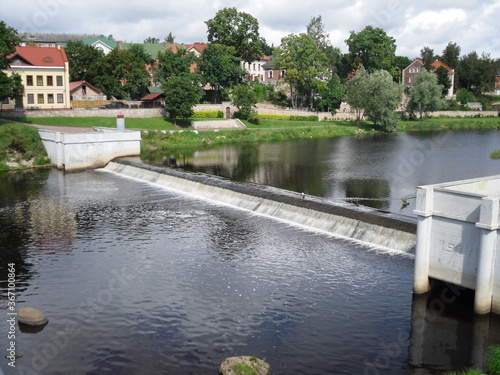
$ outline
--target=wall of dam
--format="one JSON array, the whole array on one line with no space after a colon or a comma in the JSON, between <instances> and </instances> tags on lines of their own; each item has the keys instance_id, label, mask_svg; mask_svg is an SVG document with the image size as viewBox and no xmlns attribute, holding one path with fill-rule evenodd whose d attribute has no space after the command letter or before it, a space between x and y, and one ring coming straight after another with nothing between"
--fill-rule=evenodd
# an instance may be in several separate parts
<instances>
[{"instance_id":1,"label":"wall of dam","mask_svg":"<svg viewBox=\"0 0 500 375\"><path fill-rule=\"evenodd\" d=\"M192 173L144 164L137 158L121 158L112 161L103 169L127 177L157 185L177 193L195 198L202 199L244 210L316 231L351 240L367 245L394 252L413 254L416 244L416 219L406 216L379 211L375 209L342 202L331 202L315 197L307 196L281 189L249 183L237 183L219 177L197 173Z\"/></svg>"}]
</instances>

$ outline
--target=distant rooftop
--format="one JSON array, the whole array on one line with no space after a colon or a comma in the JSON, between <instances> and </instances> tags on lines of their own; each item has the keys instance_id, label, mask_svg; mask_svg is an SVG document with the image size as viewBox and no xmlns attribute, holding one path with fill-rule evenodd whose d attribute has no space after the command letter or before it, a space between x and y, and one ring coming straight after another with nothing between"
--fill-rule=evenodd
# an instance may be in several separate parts
<instances>
[{"instance_id":1,"label":"distant rooftop","mask_svg":"<svg viewBox=\"0 0 500 375\"><path fill-rule=\"evenodd\" d=\"M58 33L39 33L23 32L17 33L23 42L45 42L66 43L70 41L79 41L85 38L98 38L101 36L98 34L80 34Z\"/></svg>"}]
</instances>

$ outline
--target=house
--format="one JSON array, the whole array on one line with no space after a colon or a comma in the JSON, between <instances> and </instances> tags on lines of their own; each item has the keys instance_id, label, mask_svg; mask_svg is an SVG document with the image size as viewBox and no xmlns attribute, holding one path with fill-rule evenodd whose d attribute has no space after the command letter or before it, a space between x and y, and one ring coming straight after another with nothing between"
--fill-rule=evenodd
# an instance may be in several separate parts
<instances>
[{"instance_id":1,"label":"house","mask_svg":"<svg viewBox=\"0 0 500 375\"><path fill-rule=\"evenodd\" d=\"M263 66L267 62L270 60L268 56L263 56L260 60L252 61L254 62L241 61L240 65L242 69L244 69L247 73L245 79L250 82L251 81L256 81L265 82L266 80L265 72Z\"/></svg>"},{"instance_id":2,"label":"house","mask_svg":"<svg viewBox=\"0 0 500 375\"><path fill-rule=\"evenodd\" d=\"M286 73L284 69L276 69L275 65L274 56L272 55L267 57L270 59L261 66L264 70L264 81L269 83L273 83L273 84L284 81L285 73Z\"/></svg>"},{"instance_id":3,"label":"house","mask_svg":"<svg viewBox=\"0 0 500 375\"><path fill-rule=\"evenodd\" d=\"M7 100L2 103L2 110L47 109L66 109L70 107L69 71L68 60L63 46L52 47L17 46L15 52L8 57L11 61L9 69L5 71L7 74L18 73L21 77L24 88L24 92L14 100Z\"/></svg>"},{"instance_id":4,"label":"house","mask_svg":"<svg viewBox=\"0 0 500 375\"><path fill-rule=\"evenodd\" d=\"M145 96L140 100L143 101L143 105L145 108L149 108L162 107L166 104L164 100L166 96L163 92L157 92L155 93L151 93Z\"/></svg>"},{"instance_id":5,"label":"house","mask_svg":"<svg viewBox=\"0 0 500 375\"><path fill-rule=\"evenodd\" d=\"M112 51L117 48L118 42L115 41L112 35L105 37L103 34L98 37L89 37L81 39L81 42L85 45L89 45L93 47L98 50L102 51L106 55Z\"/></svg>"},{"instance_id":6,"label":"house","mask_svg":"<svg viewBox=\"0 0 500 375\"><path fill-rule=\"evenodd\" d=\"M53 33L33 33L25 32L19 34L21 41L20 45L23 46L51 47L55 47L58 45L66 46L67 42L74 42L82 40L82 38L98 37L94 35L82 34Z\"/></svg>"},{"instance_id":7,"label":"house","mask_svg":"<svg viewBox=\"0 0 500 375\"><path fill-rule=\"evenodd\" d=\"M402 80L403 84L407 87L412 87L415 80L419 75L424 65L424 61L418 57L409 65L402 71ZM453 97L454 91L455 71L447 65L440 61L436 59L431 65L434 72L440 67L443 67L449 71L448 76L450 80L451 85L446 96Z\"/></svg>"},{"instance_id":8,"label":"house","mask_svg":"<svg viewBox=\"0 0 500 375\"><path fill-rule=\"evenodd\" d=\"M89 83L85 81L77 81L75 82L70 82L70 97L71 101L76 100L106 100L107 98L105 94L97 88Z\"/></svg>"}]
</instances>

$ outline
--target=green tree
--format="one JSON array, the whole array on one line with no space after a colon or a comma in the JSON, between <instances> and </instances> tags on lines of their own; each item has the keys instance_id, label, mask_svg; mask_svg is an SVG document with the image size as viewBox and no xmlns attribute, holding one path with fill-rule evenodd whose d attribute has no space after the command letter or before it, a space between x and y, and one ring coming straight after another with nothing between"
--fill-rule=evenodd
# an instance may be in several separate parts
<instances>
[{"instance_id":1,"label":"green tree","mask_svg":"<svg viewBox=\"0 0 500 375\"><path fill-rule=\"evenodd\" d=\"M465 89L466 88L462 88L457 92L456 96L456 100L462 104L464 105L468 103L469 102L475 102L476 100L475 96L470 92Z\"/></svg>"},{"instance_id":2,"label":"green tree","mask_svg":"<svg viewBox=\"0 0 500 375\"><path fill-rule=\"evenodd\" d=\"M160 43L160 40L158 38L154 37L149 37L145 39L143 43L149 43L156 44Z\"/></svg>"},{"instance_id":3,"label":"green tree","mask_svg":"<svg viewBox=\"0 0 500 375\"><path fill-rule=\"evenodd\" d=\"M443 51L442 54L442 62L448 65L450 68L455 69L458 67L459 59L460 57L461 47L457 45L457 44L450 41Z\"/></svg>"},{"instance_id":4,"label":"green tree","mask_svg":"<svg viewBox=\"0 0 500 375\"><path fill-rule=\"evenodd\" d=\"M402 71L411 64L412 60L405 56L396 56L394 60L394 69L390 72L393 73L394 80L397 82L401 82L402 78Z\"/></svg>"},{"instance_id":5,"label":"green tree","mask_svg":"<svg viewBox=\"0 0 500 375\"><path fill-rule=\"evenodd\" d=\"M22 93L24 89L21 78L17 73L7 74L1 71L8 69L10 65L9 55L13 54L16 50L16 46L20 43L20 39L17 35L17 30L11 27L7 26L5 22L0 21L0 101L8 98L13 100L18 95Z\"/></svg>"},{"instance_id":6,"label":"green tree","mask_svg":"<svg viewBox=\"0 0 500 375\"><path fill-rule=\"evenodd\" d=\"M175 125L177 118L189 118L194 114L193 107L198 104L203 95L203 90L199 87L198 83L192 80L192 76L186 75L173 75L168 78L163 86L163 90L166 96L165 99L165 109L168 113L170 118L174 120Z\"/></svg>"},{"instance_id":7,"label":"green tree","mask_svg":"<svg viewBox=\"0 0 500 375\"><path fill-rule=\"evenodd\" d=\"M165 42L168 43L172 44L175 43L175 37L170 31L169 33L165 38Z\"/></svg>"},{"instance_id":8,"label":"green tree","mask_svg":"<svg viewBox=\"0 0 500 375\"><path fill-rule=\"evenodd\" d=\"M432 71L432 63L434 63L435 59L434 50L429 47L425 46L420 50L421 58L424 63L423 67L429 71Z\"/></svg>"},{"instance_id":9,"label":"green tree","mask_svg":"<svg viewBox=\"0 0 500 375\"><path fill-rule=\"evenodd\" d=\"M98 50L91 46L84 44L80 41L73 42L69 41L65 49L69 64L70 81L79 81L83 80L94 84L98 73L98 68L104 56L103 51Z\"/></svg>"},{"instance_id":10,"label":"green tree","mask_svg":"<svg viewBox=\"0 0 500 375\"><path fill-rule=\"evenodd\" d=\"M159 54L157 58L158 62L156 66L156 79L163 84L170 76L187 75L191 74L190 67L196 60L195 55L189 52L184 48L180 48L175 52L171 49Z\"/></svg>"},{"instance_id":11,"label":"green tree","mask_svg":"<svg viewBox=\"0 0 500 375\"><path fill-rule=\"evenodd\" d=\"M295 35L291 34L281 39L281 46L275 50L275 64L278 69L286 69L285 82L289 84L291 100L293 108L303 108L308 105L311 109L314 108L315 102L318 98L319 92L325 90L328 80L332 77L328 69L328 60L326 56L320 49L312 37L306 34Z\"/></svg>"},{"instance_id":12,"label":"green tree","mask_svg":"<svg viewBox=\"0 0 500 375\"><path fill-rule=\"evenodd\" d=\"M345 41L349 49L348 61L350 62L351 69L356 69L361 65L370 73L382 69L389 71L391 70L395 58L396 42L394 38L387 35L383 29L379 28L375 28L368 26L358 33L352 31L349 38Z\"/></svg>"},{"instance_id":13,"label":"green tree","mask_svg":"<svg viewBox=\"0 0 500 375\"><path fill-rule=\"evenodd\" d=\"M420 118L422 118L424 112L429 112L437 110L442 107L442 99L443 86L438 83L438 79L436 74L423 69L415 80L413 85L410 89L409 94L410 99L408 105L408 109L411 111L415 111L419 113Z\"/></svg>"},{"instance_id":14,"label":"green tree","mask_svg":"<svg viewBox=\"0 0 500 375\"><path fill-rule=\"evenodd\" d=\"M252 115L256 113L255 109L257 103L259 99L254 86L248 83L242 83L237 85L232 88L231 93L232 103L238 108L239 112L239 117L245 119L249 119Z\"/></svg>"},{"instance_id":15,"label":"green tree","mask_svg":"<svg viewBox=\"0 0 500 375\"><path fill-rule=\"evenodd\" d=\"M139 99L147 93L147 88L149 84L150 75L146 69L144 63L137 58L133 53L128 50L120 50L116 49L111 52L102 59L98 67L98 74L95 79L95 85L110 97L114 97L118 99Z\"/></svg>"},{"instance_id":16,"label":"green tree","mask_svg":"<svg viewBox=\"0 0 500 375\"><path fill-rule=\"evenodd\" d=\"M442 96L446 96L449 90L452 86L452 83L449 77L449 73L448 69L443 66L439 66L436 70L435 73L437 77L437 83L442 86Z\"/></svg>"},{"instance_id":17,"label":"green tree","mask_svg":"<svg viewBox=\"0 0 500 375\"><path fill-rule=\"evenodd\" d=\"M338 67L341 62L342 56L340 49L332 46L329 35L325 30L325 28L322 22L322 16L318 16L312 18L310 22L307 26L307 34L314 40L316 44L319 48L326 56L329 62L328 67L332 75L338 74L339 70Z\"/></svg>"},{"instance_id":18,"label":"green tree","mask_svg":"<svg viewBox=\"0 0 500 375\"><path fill-rule=\"evenodd\" d=\"M325 111L335 113L337 109L339 109L341 104L345 97L345 89L336 73L328 82L326 86L319 92L319 98L316 104L316 110L321 111Z\"/></svg>"},{"instance_id":19,"label":"green tree","mask_svg":"<svg viewBox=\"0 0 500 375\"><path fill-rule=\"evenodd\" d=\"M384 131L393 131L397 125L397 120L394 111L401 102L403 91L403 85L394 82L391 74L383 69L370 74L361 68L354 77L347 82L346 87L347 103L356 108L364 111L367 118L374 122L374 126L379 127Z\"/></svg>"},{"instance_id":20,"label":"green tree","mask_svg":"<svg viewBox=\"0 0 500 375\"><path fill-rule=\"evenodd\" d=\"M146 51L144 46L145 45L136 43L137 44L131 44L128 49L135 57L138 60L144 63L145 64L149 64L154 58L152 55L147 52Z\"/></svg>"},{"instance_id":21,"label":"green tree","mask_svg":"<svg viewBox=\"0 0 500 375\"><path fill-rule=\"evenodd\" d=\"M240 59L235 57L234 48L220 44L213 43L204 49L198 64L198 71L201 75L202 82L210 85L215 92L215 102L219 101L221 90L224 88L230 88L240 82L242 77L246 72L240 66Z\"/></svg>"},{"instance_id":22,"label":"green tree","mask_svg":"<svg viewBox=\"0 0 500 375\"><path fill-rule=\"evenodd\" d=\"M460 61L457 69L459 86L473 92L475 96L479 96L486 91L492 89L494 86L496 71L496 64L489 54L483 52L481 56L480 56L474 51L463 57Z\"/></svg>"},{"instance_id":23,"label":"green tree","mask_svg":"<svg viewBox=\"0 0 500 375\"><path fill-rule=\"evenodd\" d=\"M241 58L245 61L250 62L260 59L263 54L262 49L263 39L259 34L259 24L256 18L245 12L238 12L236 8L224 8L216 13L215 17L205 22L208 28L208 41L213 43L222 44L234 48L234 56Z\"/></svg>"}]
</instances>

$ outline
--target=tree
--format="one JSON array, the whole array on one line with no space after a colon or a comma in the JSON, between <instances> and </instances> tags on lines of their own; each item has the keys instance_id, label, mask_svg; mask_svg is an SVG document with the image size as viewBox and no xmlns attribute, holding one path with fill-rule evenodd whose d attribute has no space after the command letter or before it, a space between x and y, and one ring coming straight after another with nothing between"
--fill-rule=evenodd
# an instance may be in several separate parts
<instances>
[{"instance_id":1,"label":"tree","mask_svg":"<svg viewBox=\"0 0 500 375\"><path fill-rule=\"evenodd\" d=\"M357 33L352 31L349 38L345 41L349 48L349 55L348 59L352 69L356 69L361 65L370 73L382 69L390 71L395 57L396 46L395 39L387 35L383 29L379 28L375 28L369 26Z\"/></svg>"},{"instance_id":2,"label":"tree","mask_svg":"<svg viewBox=\"0 0 500 375\"><path fill-rule=\"evenodd\" d=\"M192 81L192 77L188 75L173 75L168 78L163 86L163 90L166 96L165 99L165 109L169 114L170 118L174 119L174 125L176 125L176 121L178 117L183 118L188 118L192 116L194 112L192 107L198 104L203 95L203 91L196 82Z\"/></svg>"},{"instance_id":3,"label":"tree","mask_svg":"<svg viewBox=\"0 0 500 375\"><path fill-rule=\"evenodd\" d=\"M328 60L325 54L319 48L311 36L304 34L297 35L291 34L281 39L281 46L275 50L275 64L278 69L286 69L285 80L289 85L292 105L293 108L302 108L308 105L312 110L320 92L326 88L328 82L331 77L328 67Z\"/></svg>"},{"instance_id":4,"label":"tree","mask_svg":"<svg viewBox=\"0 0 500 375\"><path fill-rule=\"evenodd\" d=\"M423 69L415 80L413 85L410 89L409 94L410 100L408 104L409 110L418 112L421 119L424 112L429 112L437 110L442 106L442 98L443 86L438 83L438 79L436 74Z\"/></svg>"},{"instance_id":5,"label":"tree","mask_svg":"<svg viewBox=\"0 0 500 375\"><path fill-rule=\"evenodd\" d=\"M347 82L346 87L347 103L358 109L363 110L368 119L372 120L375 126L380 128L384 131L393 131L397 125L397 120L395 116L394 111L401 102L403 91L403 85L394 82L390 73L384 70L377 71L370 74L361 68L354 77Z\"/></svg>"},{"instance_id":6,"label":"tree","mask_svg":"<svg viewBox=\"0 0 500 375\"><path fill-rule=\"evenodd\" d=\"M131 44L128 49L135 57L137 59L145 64L149 64L155 58L152 56L148 52L147 53L143 44Z\"/></svg>"},{"instance_id":7,"label":"tree","mask_svg":"<svg viewBox=\"0 0 500 375\"><path fill-rule=\"evenodd\" d=\"M434 50L427 46L422 48L420 52L421 56L421 60L422 59L424 63L423 67L429 71L432 71L432 64L435 60Z\"/></svg>"},{"instance_id":8,"label":"tree","mask_svg":"<svg viewBox=\"0 0 500 375\"><path fill-rule=\"evenodd\" d=\"M241 82L241 78L246 72L239 66L240 59L235 56L234 48L225 45L213 43L203 50L198 66L198 70L201 75L202 82L211 86L215 91L215 102L219 101L221 90L224 88L229 88Z\"/></svg>"},{"instance_id":9,"label":"tree","mask_svg":"<svg viewBox=\"0 0 500 375\"><path fill-rule=\"evenodd\" d=\"M457 69L459 86L473 92L475 96L479 96L486 91L492 89L494 86L496 71L496 66L495 62L488 53L483 52L480 58L477 53L474 51L463 57L460 61Z\"/></svg>"},{"instance_id":10,"label":"tree","mask_svg":"<svg viewBox=\"0 0 500 375\"><path fill-rule=\"evenodd\" d=\"M449 77L449 73L448 69L443 66L439 66L436 70L435 72L437 77L437 83L442 86L442 96L446 96L450 88L452 87L452 83Z\"/></svg>"},{"instance_id":11,"label":"tree","mask_svg":"<svg viewBox=\"0 0 500 375\"><path fill-rule=\"evenodd\" d=\"M72 42L68 42L65 50L69 63L70 81L87 81L93 84L95 83L99 65L104 57L103 51L98 50L91 46L83 44L81 41Z\"/></svg>"},{"instance_id":12,"label":"tree","mask_svg":"<svg viewBox=\"0 0 500 375\"><path fill-rule=\"evenodd\" d=\"M340 49L332 46L329 35L325 30L322 20L322 16L318 16L312 18L310 22L307 26L307 34L314 40L316 44L319 48L326 56L329 62L328 67L332 75L337 74L339 70L337 66L341 63L342 55Z\"/></svg>"},{"instance_id":13,"label":"tree","mask_svg":"<svg viewBox=\"0 0 500 375\"><path fill-rule=\"evenodd\" d=\"M115 49L102 59L98 67L98 74L95 79L95 86L104 92L109 96L119 99L139 99L147 93L147 87L149 83L150 76L143 62L138 59L133 53L128 50L121 50Z\"/></svg>"},{"instance_id":14,"label":"tree","mask_svg":"<svg viewBox=\"0 0 500 375\"><path fill-rule=\"evenodd\" d=\"M170 76L186 75L190 74L190 68L192 64L196 61L195 55L189 52L185 48L181 48L175 52L171 49L159 54L157 58L158 62L156 68L156 78L159 82L163 84Z\"/></svg>"},{"instance_id":15,"label":"tree","mask_svg":"<svg viewBox=\"0 0 500 375\"><path fill-rule=\"evenodd\" d=\"M402 71L411 64L412 60L405 56L396 56L394 60L394 69L390 72L393 73L394 80L397 82L401 82L402 78Z\"/></svg>"},{"instance_id":16,"label":"tree","mask_svg":"<svg viewBox=\"0 0 500 375\"><path fill-rule=\"evenodd\" d=\"M234 86L231 91L232 102L239 110L239 117L248 120L255 112L256 105L259 99L254 87L247 83L241 83L241 84Z\"/></svg>"},{"instance_id":17,"label":"tree","mask_svg":"<svg viewBox=\"0 0 500 375\"><path fill-rule=\"evenodd\" d=\"M449 42L447 46L445 48L442 53L442 62L448 65L450 68L455 69L458 67L459 60L461 49L456 43Z\"/></svg>"},{"instance_id":18,"label":"tree","mask_svg":"<svg viewBox=\"0 0 500 375\"><path fill-rule=\"evenodd\" d=\"M149 37L145 39L143 43L149 43L156 44L160 43L160 40L158 38L154 37Z\"/></svg>"},{"instance_id":19,"label":"tree","mask_svg":"<svg viewBox=\"0 0 500 375\"><path fill-rule=\"evenodd\" d=\"M234 48L234 56L238 57L248 62L251 62L262 58L262 47L263 39L259 34L259 24L256 18L245 12L238 12L236 8L224 8L216 13L215 17L205 22L208 28L208 41L214 43L221 44Z\"/></svg>"},{"instance_id":20,"label":"tree","mask_svg":"<svg viewBox=\"0 0 500 375\"><path fill-rule=\"evenodd\" d=\"M175 43L175 35L174 37L170 31L169 33L165 38L165 42L168 43L172 44Z\"/></svg>"},{"instance_id":21,"label":"tree","mask_svg":"<svg viewBox=\"0 0 500 375\"><path fill-rule=\"evenodd\" d=\"M12 54L16 51L16 46L20 43L20 39L17 35L17 30L8 26L2 21L0 21L0 101L8 98L13 100L18 95L22 93L24 89L21 78L17 73L7 74L1 71L8 69L10 65L10 60L8 56Z\"/></svg>"},{"instance_id":22,"label":"tree","mask_svg":"<svg viewBox=\"0 0 500 375\"><path fill-rule=\"evenodd\" d=\"M345 97L345 89L336 73L328 82L326 86L319 91L319 98L316 104L316 109L319 111L326 111L334 113L339 109L341 104Z\"/></svg>"}]
</instances>

